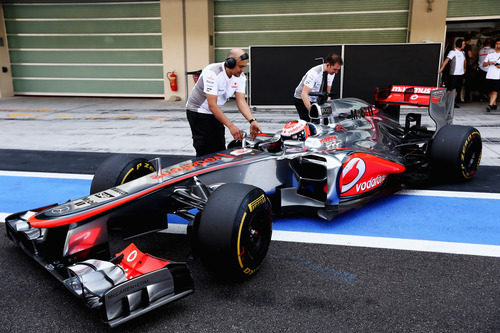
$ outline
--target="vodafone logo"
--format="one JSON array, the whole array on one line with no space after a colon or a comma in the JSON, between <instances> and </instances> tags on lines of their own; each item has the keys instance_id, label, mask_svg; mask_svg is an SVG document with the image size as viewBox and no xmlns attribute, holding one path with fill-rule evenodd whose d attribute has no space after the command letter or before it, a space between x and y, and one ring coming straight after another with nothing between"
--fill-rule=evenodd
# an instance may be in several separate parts
<instances>
[{"instance_id":1,"label":"vodafone logo","mask_svg":"<svg viewBox=\"0 0 500 333\"><path fill-rule=\"evenodd\" d=\"M342 172L342 186L341 193L344 193L350 190L363 176L366 170L366 164L361 158L355 157L348 162L345 166Z\"/></svg>"},{"instance_id":2,"label":"vodafone logo","mask_svg":"<svg viewBox=\"0 0 500 333\"><path fill-rule=\"evenodd\" d=\"M371 177L368 181L360 183L361 184L356 184L356 192L364 192L365 190L369 190L376 187L383 183L387 176L383 175L378 175L375 177Z\"/></svg>"}]
</instances>

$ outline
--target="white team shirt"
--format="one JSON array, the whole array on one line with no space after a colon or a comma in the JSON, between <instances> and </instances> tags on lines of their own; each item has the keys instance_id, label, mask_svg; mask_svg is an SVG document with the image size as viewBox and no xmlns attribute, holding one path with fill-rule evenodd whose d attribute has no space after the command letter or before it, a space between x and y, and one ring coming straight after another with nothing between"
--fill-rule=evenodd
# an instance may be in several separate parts
<instances>
[{"instance_id":1,"label":"white team shirt","mask_svg":"<svg viewBox=\"0 0 500 333\"><path fill-rule=\"evenodd\" d=\"M186 108L189 110L207 114L212 114L208 106L206 94L217 96L217 103L220 107L225 104L229 98L233 96L237 92L245 93L246 76L243 72L239 77L233 75L230 79L225 72L224 63L213 63L204 68L187 101Z\"/></svg>"},{"instance_id":2,"label":"white team shirt","mask_svg":"<svg viewBox=\"0 0 500 333\"><path fill-rule=\"evenodd\" d=\"M450 75L463 75L465 72L464 68L465 56L464 52L456 49L452 50L448 53L447 58L450 59Z\"/></svg>"},{"instance_id":3,"label":"white team shirt","mask_svg":"<svg viewBox=\"0 0 500 333\"><path fill-rule=\"evenodd\" d=\"M301 81L295 90L294 97L300 99L301 99L301 95L304 85L312 89L311 92L319 92L321 85L323 77L323 64L316 66L312 68L302 77ZM335 74L327 74L327 86L331 86L334 80ZM316 102L317 98L316 96L309 96L309 100L312 102Z\"/></svg>"},{"instance_id":4,"label":"white team shirt","mask_svg":"<svg viewBox=\"0 0 500 333\"><path fill-rule=\"evenodd\" d=\"M494 65L490 65L486 67L488 71L487 70L486 78L489 79L500 80L500 69L498 68ZM500 64L500 53L494 52L488 54L484 62L492 62L492 61L498 64Z\"/></svg>"},{"instance_id":5,"label":"white team shirt","mask_svg":"<svg viewBox=\"0 0 500 333\"><path fill-rule=\"evenodd\" d=\"M488 70L488 66L483 66L484 61L485 63L486 56L490 53L492 53L496 51L492 48L488 46L487 46L480 49L478 59L478 67L485 72L489 71Z\"/></svg>"}]
</instances>

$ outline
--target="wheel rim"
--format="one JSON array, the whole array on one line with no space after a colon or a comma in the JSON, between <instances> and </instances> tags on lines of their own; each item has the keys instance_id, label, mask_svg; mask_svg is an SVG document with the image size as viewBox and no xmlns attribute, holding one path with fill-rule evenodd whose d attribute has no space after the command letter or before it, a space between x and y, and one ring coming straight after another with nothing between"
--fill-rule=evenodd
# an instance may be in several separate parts
<instances>
[{"instance_id":1,"label":"wheel rim","mask_svg":"<svg viewBox=\"0 0 500 333\"><path fill-rule=\"evenodd\" d=\"M465 148L464 158L462 163L464 175L467 177L471 177L476 171L480 161L481 155L481 143L477 139L473 139Z\"/></svg>"},{"instance_id":2,"label":"wheel rim","mask_svg":"<svg viewBox=\"0 0 500 333\"><path fill-rule=\"evenodd\" d=\"M267 251L267 246L270 240L269 227L269 218L264 212L260 212L257 216L253 216L250 220L245 230L241 245L242 247L242 255L246 257L251 261L260 261L265 255Z\"/></svg>"}]
</instances>

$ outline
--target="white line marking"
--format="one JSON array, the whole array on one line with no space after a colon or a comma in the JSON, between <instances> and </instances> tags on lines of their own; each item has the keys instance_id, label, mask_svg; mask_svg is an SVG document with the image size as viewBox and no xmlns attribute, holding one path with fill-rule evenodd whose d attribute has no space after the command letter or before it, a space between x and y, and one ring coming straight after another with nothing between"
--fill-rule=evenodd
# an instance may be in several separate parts
<instances>
[{"instance_id":1,"label":"white line marking","mask_svg":"<svg viewBox=\"0 0 500 333\"><path fill-rule=\"evenodd\" d=\"M88 52L86 51L95 52L111 52L115 51L119 52L134 51L162 51L162 48L98 48L100 49L92 48L10 48L9 51L48 51L46 52L61 51L67 52L69 51L74 52L72 51L79 52Z\"/></svg>"},{"instance_id":2,"label":"white line marking","mask_svg":"<svg viewBox=\"0 0 500 333\"><path fill-rule=\"evenodd\" d=\"M8 18L4 21L23 22L60 22L71 21L69 22L78 21L135 21L142 21L157 20L161 20L161 17L116 17L112 18Z\"/></svg>"},{"instance_id":3,"label":"white line marking","mask_svg":"<svg viewBox=\"0 0 500 333\"><path fill-rule=\"evenodd\" d=\"M313 32L346 32L369 31L398 31L407 30L407 27L395 27L391 28L363 28L341 29L309 29L287 30L259 30L237 31L216 31L215 34L249 34L254 33L252 34L273 33L290 33Z\"/></svg>"},{"instance_id":4,"label":"white line marking","mask_svg":"<svg viewBox=\"0 0 500 333\"><path fill-rule=\"evenodd\" d=\"M103 66L107 67L114 66L123 66L127 67L132 66L150 66L159 67L163 68L162 64L146 63L112 63L114 64L108 63L11 63L11 65L26 66L58 66L56 67L63 66Z\"/></svg>"},{"instance_id":5,"label":"white line marking","mask_svg":"<svg viewBox=\"0 0 500 333\"><path fill-rule=\"evenodd\" d=\"M272 241L279 241L303 243L346 246L376 248L399 250L456 254L496 257L500 257L500 246L479 244L461 243L437 241L420 240L378 237L329 234L303 232L273 230ZM187 224L180 224L170 223L169 228L161 231L162 233L179 234L187 234ZM12 213L0 213L0 223L4 223L6 217Z\"/></svg>"},{"instance_id":6,"label":"white line marking","mask_svg":"<svg viewBox=\"0 0 500 333\"><path fill-rule=\"evenodd\" d=\"M74 77L13 77L13 80L28 80L39 81L43 80L52 81L145 81L143 82L150 81L165 81L161 78L94 78L88 78L80 77L82 78Z\"/></svg>"},{"instance_id":7,"label":"white line marking","mask_svg":"<svg viewBox=\"0 0 500 333\"><path fill-rule=\"evenodd\" d=\"M272 241L281 241L305 243L335 245L362 247L376 248L430 252L458 254L483 256L500 257L500 246L479 244L460 243L437 241L420 240L378 237L360 236L330 234L299 232L273 230Z\"/></svg>"},{"instance_id":8,"label":"white line marking","mask_svg":"<svg viewBox=\"0 0 500 333\"><path fill-rule=\"evenodd\" d=\"M462 243L422 240L379 237L344 235L304 232L273 230L272 241L282 241L304 243L334 245L362 247L431 252L481 256L500 257L500 245L493 245ZM457 192L453 191L411 190L398 191L399 194L408 195L451 197L488 199L500 199L500 193ZM36 172L0 171L0 176L34 177L47 178L76 179L84 179L91 180L93 175L77 174L49 173ZM162 232L177 234L187 234L187 225L181 224L170 223L168 228ZM6 217L12 213L0 213L0 222L4 222Z\"/></svg>"},{"instance_id":9,"label":"white line marking","mask_svg":"<svg viewBox=\"0 0 500 333\"><path fill-rule=\"evenodd\" d=\"M161 33L151 32L153 33L8 33L7 36L31 37L63 37L78 36L82 37L95 36L161 36Z\"/></svg>"},{"instance_id":10,"label":"white line marking","mask_svg":"<svg viewBox=\"0 0 500 333\"><path fill-rule=\"evenodd\" d=\"M356 11L334 12L320 12L298 13L264 14L244 14L214 15L215 18L226 18L247 17L274 17L297 16L310 16L341 15L350 15L369 14L373 14L396 13L407 13L409 10L380 10L378 11Z\"/></svg>"},{"instance_id":11,"label":"white line marking","mask_svg":"<svg viewBox=\"0 0 500 333\"><path fill-rule=\"evenodd\" d=\"M402 190L394 194L424 196L446 197L463 198L492 199L500 199L500 193L473 192L453 191L427 190ZM0 176L34 177L43 178L79 179L85 179L92 180L93 175L83 174L58 173L40 172L11 171L6 171L0 170Z\"/></svg>"},{"instance_id":12,"label":"white line marking","mask_svg":"<svg viewBox=\"0 0 500 333\"><path fill-rule=\"evenodd\" d=\"M6 171L0 170L0 176L26 177L48 178L65 179L79 179L92 180L94 175L82 174L59 173L39 172L34 172L12 171Z\"/></svg>"},{"instance_id":13,"label":"white line marking","mask_svg":"<svg viewBox=\"0 0 500 333\"><path fill-rule=\"evenodd\" d=\"M95 6L104 5L132 5L155 4L159 4L159 1L132 1L128 2L127 0L122 2L102 2L98 3L96 2L64 3L20 3L16 2L9 4L4 5L7 6L35 6L33 5L40 6L70 6L68 7L74 6L78 6L97 5Z\"/></svg>"},{"instance_id":14,"label":"white line marking","mask_svg":"<svg viewBox=\"0 0 500 333\"><path fill-rule=\"evenodd\" d=\"M143 94L121 93L112 94L114 93L86 93L72 92L64 93L56 92L58 93L52 92L16 92L16 95L37 96L72 96L70 97L80 96L97 97L95 96L108 97L127 97L131 98L136 97L145 97L164 98L165 94Z\"/></svg>"},{"instance_id":15,"label":"white line marking","mask_svg":"<svg viewBox=\"0 0 500 333\"><path fill-rule=\"evenodd\" d=\"M500 193L475 192L450 191L430 190L403 190L396 193L397 194L407 195L426 196L444 197L463 198L491 199L500 199Z\"/></svg>"}]
</instances>

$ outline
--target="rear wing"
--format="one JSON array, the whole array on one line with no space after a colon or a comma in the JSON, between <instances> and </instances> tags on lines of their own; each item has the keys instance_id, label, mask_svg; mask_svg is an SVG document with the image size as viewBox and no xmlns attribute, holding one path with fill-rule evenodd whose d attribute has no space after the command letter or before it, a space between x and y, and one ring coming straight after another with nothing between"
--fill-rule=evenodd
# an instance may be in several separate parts
<instances>
[{"instance_id":1,"label":"rear wing","mask_svg":"<svg viewBox=\"0 0 500 333\"><path fill-rule=\"evenodd\" d=\"M419 107L428 107L428 113L436 125L436 132L442 127L448 124L452 124L454 115L454 102L455 90L447 92L445 88L439 87L408 86L400 85L393 85L388 88L376 88L375 97L375 102L377 106L381 106L384 113L395 121L399 121L400 114L399 109L400 105L405 105Z\"/></svg>"},{"instance_id":2,"label":"rear wing","mask_svg":"<svg viewBox=\"0 0 500 333\"><path fill-rule=\"evenodd\" d=\"M439 87L411 86L399 85L392 85L391 87L385 88L376 87L375 98L376 104L401 105L407 105L424 107L430 105L431 95L431 91L436 90L445 90L445 88Z\"/></svg>"}]
</instances>

